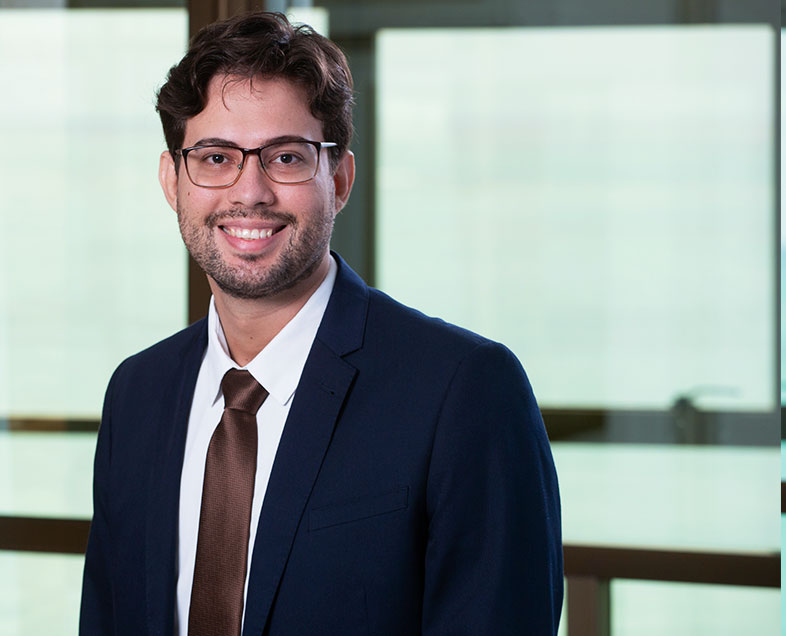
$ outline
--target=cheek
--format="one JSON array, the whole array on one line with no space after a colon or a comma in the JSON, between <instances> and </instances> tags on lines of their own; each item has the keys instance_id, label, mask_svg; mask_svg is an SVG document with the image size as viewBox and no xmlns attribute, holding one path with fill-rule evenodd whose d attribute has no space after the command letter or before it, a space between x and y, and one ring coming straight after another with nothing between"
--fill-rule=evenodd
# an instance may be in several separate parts
<instances>
[{"instance_id":1,"label":"cheek","mask_svg":"<svg viewBox=\"0 0 786 636\"><path fill-rule=\"evenodd\" d=\"M315 183L304 198L304 204L313 209L323 209L330 205L333 200L334 194L334 189L331 181L320 181Z\"/></svg>"},{"instance_id":2,"label":"cheek","mask_svg":"<svg viewBox=\"0 0 786 636\"><path fill-rule=\"evenodd\" d=\"M184 188L178 192L178 204L186 210L192 216L203 216L218 208L220 204L216 193L209 190L197 190L193 188Z\"/></svg>"}]
</instances>

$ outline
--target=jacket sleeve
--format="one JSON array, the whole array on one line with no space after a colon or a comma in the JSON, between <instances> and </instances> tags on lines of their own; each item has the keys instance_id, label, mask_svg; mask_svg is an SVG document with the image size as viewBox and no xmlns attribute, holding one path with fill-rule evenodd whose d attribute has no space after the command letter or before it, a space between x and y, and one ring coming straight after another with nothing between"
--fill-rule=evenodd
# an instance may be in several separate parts
<instances>
[{"instance_id":1,"label":"jacket sleeve","mask_svg":"<svg viewBox=\"0 0 786 636\"><path fill-rule=\"evenodd\" d=\"M563 575L559 495L556 474L543 422L524 370L510 351L494 342L476 347L457 368L441 409L433 447L427 490L428 537L426 550L422 632L425 636L493 634L499 636L519 634L531 636L556 635L563 598Z\"/></svg>"},{"instance_id":2,"label":"jacket sleeve","mask_svg":"<svg viewBox=\"0 0 786 636\"><path fill-rule=\"evenodd\" d=\"M111 535L109 486L111 458L111 400L114 382L117 376L117 371L109 384L105 398L94 463L93 496L93 514L86 553L83 581L79 632L80 636L107 636L115 633L113 613L113 591L111 570L114 550Z\"/></svg>"}]
</instances>

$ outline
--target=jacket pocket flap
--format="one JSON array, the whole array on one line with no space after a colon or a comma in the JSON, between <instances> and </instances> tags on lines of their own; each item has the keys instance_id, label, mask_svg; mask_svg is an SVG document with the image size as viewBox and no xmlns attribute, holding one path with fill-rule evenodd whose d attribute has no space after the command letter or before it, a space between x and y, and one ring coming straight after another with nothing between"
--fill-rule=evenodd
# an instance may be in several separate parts
<instances>
[{"instance_id":1,"label":"jacket pocket flap","mask_svg":"<svg viewBox=\"0 0 786 636\"><path fill-rule=\"evenodd\" d=\"M403 509L408 506L408 497L409 487L405 486L377 495L360 497L349 501L312 509L309 516L309 527L310 531L359 520Z\"/></svg>"}]
</instances>

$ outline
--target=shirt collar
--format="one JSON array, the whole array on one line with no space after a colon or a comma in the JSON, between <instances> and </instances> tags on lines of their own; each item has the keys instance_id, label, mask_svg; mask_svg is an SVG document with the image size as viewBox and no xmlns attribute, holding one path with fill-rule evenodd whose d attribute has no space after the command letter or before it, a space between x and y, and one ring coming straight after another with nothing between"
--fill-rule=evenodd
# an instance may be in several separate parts
<instances>
[{"instance_id":1,"label":"shirt collar","mask_svg":"<svg viewBox=\"0 0 786 636\"><path fill-rule=\"evenodd\" d=\"M331 255L329 262L329 270L324 280L299 311L255 358L244 367L240 367L229 355L229 350L216 308L214 298L211 297L208 313L208 343L205 362L210 385L215 387L213 405L221 394L220 383L225 373L232 368L246 369L268 392L272 398L284 406L290 401L299 382L304 366L331 295L337 272L337 264Z\"/></svg>"}]
</instances>

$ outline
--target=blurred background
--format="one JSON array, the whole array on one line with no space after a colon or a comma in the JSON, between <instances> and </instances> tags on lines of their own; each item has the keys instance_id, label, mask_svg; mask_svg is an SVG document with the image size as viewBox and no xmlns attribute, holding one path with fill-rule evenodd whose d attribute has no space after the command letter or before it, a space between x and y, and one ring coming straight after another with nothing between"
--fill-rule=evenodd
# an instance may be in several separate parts
<instances>
[{"instance_id":1,"label":"blurred background","mask_svg":"<svg viewBox=\"0 0 786 636\"><path fill-rule=\"evenodd\" d=\"M0 0L0 211L0 635L76 634L84 547L91 510L92 458L105 384L119 361L204 315L208 298L203 276L189 263L172 213L159 190L156 165L164 144L153 95L186 48L189 35L213 20L254 8L283 11L335 40L348 54L357 89L355 151L359 176L350 202L338 219L333 245L367 281L404 302L508 344L523 362L539 398L560 477L568 593L560 632L572 636L722 636L778 633L781 621L779 500L782 378L779 265L786 243L780 232L781 4L775 0L465 0L332 0L319 2L228 0Z\"/></svg>"}]
</instances>

